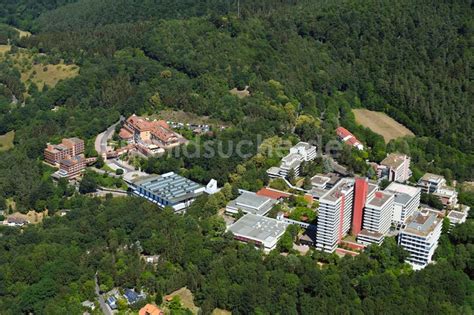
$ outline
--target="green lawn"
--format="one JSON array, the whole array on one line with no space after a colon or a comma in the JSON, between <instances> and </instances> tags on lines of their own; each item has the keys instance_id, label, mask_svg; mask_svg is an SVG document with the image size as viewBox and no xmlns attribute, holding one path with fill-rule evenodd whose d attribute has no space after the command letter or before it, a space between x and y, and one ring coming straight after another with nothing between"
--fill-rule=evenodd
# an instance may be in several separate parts
<instances>
[{"instance_id":1,"label":"green lawn","mask_svg":"<svg viewBox=\"0 0 474 315\"><path fill-rule=\"evenodd\" d=\"M14 130L9 132L3 135L0 135L0 152L5 151L7 151L13 148L14 146L13 142L15 134Z\"/></svg>"}]
</instances>

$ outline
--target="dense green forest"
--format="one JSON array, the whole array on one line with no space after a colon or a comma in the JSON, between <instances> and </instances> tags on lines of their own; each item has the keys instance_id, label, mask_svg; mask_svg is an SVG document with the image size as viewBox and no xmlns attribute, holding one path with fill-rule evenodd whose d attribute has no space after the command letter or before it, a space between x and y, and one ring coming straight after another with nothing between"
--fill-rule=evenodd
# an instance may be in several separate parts
<instances>
[{"instance_id":1,"label":"dense green forest","mask_svg":"<svg viewBox=\"0 0 474 315\"><path fill-rule=\"evenodd\" d=\"M93 139L122 115L156 113L164 109L182 110L221 121L229 127L200 138L225 147L240 140L251 140L254 144L245 148L250 158L238 156L188 158L172 154L139 162L145 171L159 173L173 170L204 184L212 177L233 188L256 190L269 182L265 170L277 164L279 159L259 150L259 140L277 143L285 139L310 141L322 136L322 145L335 138L334 128L343 124L368 146L360 153L346 147L337 159L352 172L371 176L365 160L380 161L388 152L399 151L412 155L414 179L427 171L442 174L449 180L474 180L474 123L470 58L472 54L472 7L467 1L286 0L240 1L239 8L236 0L100 0L0 0L0 45L12 43L11 56L23 48L36 55L32 63L73 64L80 68L79 75L40 90L34 83L26 82L12 59L0 59L0 135L15 130L15 148L0 153L0 209L8 209L13 202L19 211L70 208L74 210L65 218L53 217L23 233L10 229L0 230L0 309L9 314L32 312L39 314L76 313L80 301L91 297L94 271L98 270L103 285L143 285L160 296L186 284L192 290L205 314L218 307L244 314L343 313L471 313L473 308L473 273L472 220L442 238L438 263L421 272L411 273L402 263L404 254L390 241L381 248L374 247L358 258L306 257L271 255L262 260L261 253L236 243L223 233L223 223L215 216L216 206L225 200L200 201L184 218L161 212L137 200L97 200L74 196L65 183L53 184L50 169L41 162L44 143L59 141L64 135L85 138L87 155L94 156ZM362 107L385 112L412 130L417 137L398 139L386 144L381 136L357 124L350 109ZM137 252L129 247L139 239L146 253L159 253L164 259L157 270L150 270L139 261ZM228 93L232 88L249 86L250 96L242 99ZM472 193L462 192L462 201L474 207ZM322 270L316 268L316 259L332 263ZM34 33L21 39L14 27Z\"/></svg>"}]
</instances>

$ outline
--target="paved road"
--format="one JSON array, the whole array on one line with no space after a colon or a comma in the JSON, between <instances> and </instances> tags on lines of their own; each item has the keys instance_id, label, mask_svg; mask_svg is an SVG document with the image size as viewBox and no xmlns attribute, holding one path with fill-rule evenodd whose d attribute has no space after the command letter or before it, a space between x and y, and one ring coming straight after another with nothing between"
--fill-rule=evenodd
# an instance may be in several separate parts
<instances>
[{"instance_id":1,"label":"paved road","mask_svg":"<svg viewBox=\"0 0 474 315\"><path fill-rule=\"evenodd\" d=\"M116 158L108 160L107 159L107 164L112 164L119 168L123 169L125 173L135 171L135 168L126 163L121 161Z\"/></svg>"},{"instance_id":2,"label":"paved road","mask_svg":"<svg viewBox=\"0 0 474 315\"><path fill-rule=\"evenodd\" d=\"M118 122L117 122L109 127L103 132L99 134L96 138L95 143L95 147L96 151L100 154L108 152L107 151L107 140L111 138L112 138L115 128L124 118L125 117L121 116Z\"/></svg>"},{"instance_id":3,"label":"paved road","mask_svg":"<svg viewBox=\"0 0 474 315\"><path fill-rule=\"evenodd\" d=\"M113 315L113 313L108 306L107 306L103 297L100 293L100 289L98 284L97 273L96 273L94 277L95 285L95 292L99 302L100 306L102 310L103 314L108 315Z\"/></svg>"}]
</instances>

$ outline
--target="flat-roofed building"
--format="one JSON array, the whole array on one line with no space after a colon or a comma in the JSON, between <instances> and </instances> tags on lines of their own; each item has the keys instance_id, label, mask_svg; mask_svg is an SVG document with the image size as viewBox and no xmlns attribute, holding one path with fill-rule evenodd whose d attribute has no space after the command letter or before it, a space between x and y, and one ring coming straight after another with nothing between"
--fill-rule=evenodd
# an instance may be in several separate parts
<instances>
[{"instance_id":1,"label":"flat-roofed building","mask_svg":"<svg viewBox=\"0 0 474 315\"><path fill-rule=\"evenodd\" d=\"M457 206L458 202L458 193L455 188L447 186L443 186L433 193L433 195L437 197L445 207L447 207L452 208Z\"/></svg>"},{"instance_id":2,"label":"flat-roofed building","mask_svg":"<svg viewBox=\"0 0 474 315\"><path fill-rule=\"evenodd\" d=\"M417 186L421 188L422 192L430 194L433 193L437 192L440 188L446 185L446 181L444 177L445 176L429 173L425 173L422 178L418 181Z\"/></svg>"},{"instance_id":3,"label":"flat-roofed building","mask_svg":"<svg viewBox=\"0 0 474 315\"><path fill-rule=\"evenodd\" d=\"M316 146L310 145L309 143L305 142L299 142L294 146L290 149L290 153L298 154L302 157L303 161L310 161L315 159L317 154Z\"/></svg>"},{"instance_id":4,"label":"flat-roofed building","mask_svg":"<svg viewBox=\"0 0 474 315\"><path fill-rule=\"evenodd\" d=\"M325 174L317 174L311 178L311 183L313 188L326 189L331 189L341 178L342 177L337 174L333 173L329 173Z\"/></svg>"},{"instance_id":5,"label":"flat-roofed building","mask_svg":"<svg viewBox=\"0 0 474 315\"><path fill-rule=\"evenodd\" d=\"M385 159L381 161L380 165L378 168L379 177L386 177L390 181L396 181L402 183L406 181L411 177L412 173L410 169L410 164L411 160L409 156L405 154L391 153Z\"/></svg>"},{"instance_id":6,"label":"flat-roofed building","mask_svg":"<svg viewBox=\"0 0 474 315\"><path fill-rule=\"evenodd\" d=\"M320 207L319 205L316 238L316 245L317 249L333 253L338 244L347 233L349 231L351 224L351 219L354 191L354 180L348 178L343 179L319 199Z\"/></svg>"},{"instance_id":7,"label":"flat-roofed building","mask_svg":"<svg viewBox=\"0 0 474 315\"><path fill-rule=\"evenodd\" d=\"M407 260L413 267L416 271L423 268L432 261L432 257L438 245L438 241L441 234L442 226L442 218L435 213L428 211L416 211L409 219L405 227L401 230L398 238L398 242L410 255Z\"/></svg>"},{"instance_id":8,"label":"flat-roofed building","mask_svg":"<svg viewBox=\"0 0 474 315\"><path fill-rule=\"evenodd\" d=\"M82 173L86 166L86 160L84 156L83 155L79 155L70 158L61 160L59 164L60 164L60 170L56 173L60 177L66 177L70 179L76 178L77 177L82 174Z\"/></svg>"},{"instance_id":9,"label":"flat-roofed building","mask_svg":"<svg viewBox=\"0 0 474 315\"><path fill-rule=\"evenodd\" d=\"M240 241L254 244L258 247L262 248L267 251L275 249L279 239L284 233L289 224L278 220L250 213L248 213L242 217L229 227L228 231L232 232L235 238Z\"/></svg>"},{"instance_id":10,"label":"flat-roofed building","mask_svg":"<svg viewBox=\"0 0 474 315\"><path fill-rule=\"evenodd\" d=\"M282 158L281 162L280 167L272 167L267 170L267 174L271 177L287 177L289 173L293 168L296 176L298 176L300 172L300 167L303 162L307 162L315 159L317 154L316 147L305 142L300 142L293 146L290 150L289 154Z\"/></svg>"},{"instance_id":11,"label":"flat-roofed building","mask_svg":"<svg viewBox=\"0 0 474 315\"><path fill-rule=\"evenodd\" d=\"M258 195L252 192L244 192L234 200L230 201L226 206L226 212L232 214L237 214L240 210L245 213L249 213L257 215L263 216L269 212L272 208L278 201L274 199L264 196Z\"/></svg>"},{"instance_id":12,"label":"flat-roofed building","mask_svg":"<svg viewBox=\"0 0 474 315\"><path fill-rule=\"evenodd\" d=\"M380 191L376 191L373 197L366 204L364 209L363 224L363 228L357 236L359 242L367 245L372 243L381 244L385 236L388 232L390 228L392 220L392 215L394 204L394 195L390 193Z\"/></svg>"},{"instance_id":13,"label":"flat-roofed building","mask_svg":"<svg viewBox=\"0 0 474 315\"><path fill-rule=\"evenodd\" d=\"M421 189L420 188L402 184L396 182L392 182L384 191L394 194L394 204L392 216L392 222L398 226L400 226L405 223L408 218L419 208L420 204Z\"/></svg>"},{"instance_id":14,"label":"flat-roofed building","mask_svg":"<svg viewBox=\"0 0 474 315\"><path fill-rule=\"evenodd\" d=\"M161 175L153 175L137 179L131 183L135 195L145 198L161 207L171 206L176 211L184 210L200 195L204 193L205 189L206 188L192 181L173 172L169 172Z\"/></svg>"},{"instance_id":15,"label":"flat-roofed building","mask_svg":"<svg viewBox=\"0 0 474 315\"><path fill-rule=\"evenodd\" d=\"M447 216L450 221L450 226L453 227L456 225L461 224L465 222L468 216L468 213L470 209L470 207L463 205L461 205L459 210L451 210L448 214Z\"/></svg>"}]
</instances>

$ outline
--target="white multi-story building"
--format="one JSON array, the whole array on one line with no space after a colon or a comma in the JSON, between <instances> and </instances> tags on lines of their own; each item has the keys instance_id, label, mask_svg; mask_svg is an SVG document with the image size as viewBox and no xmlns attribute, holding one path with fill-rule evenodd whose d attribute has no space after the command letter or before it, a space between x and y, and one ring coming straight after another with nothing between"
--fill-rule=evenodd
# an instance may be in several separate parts
<instances>
[{"instance_id":1,"label":"white multi-story building","mask_svg":"<svg viewBox=\"0 0 474 315\"><path fill-rule=\"evenodd\" d=\"M446 185L446 181L444 177L441 175L427 173L418 181L417 186L421 188L421 190L425 193L429 193L429 194L437 192L439 189Z\"/></svg>"},{"instance_id":2,"label":"white multi-story building","mask_svg":"<svg viewBox=\"0 0 474 315\"><path fill-rule=\"evenodd\" d=\"M388 232L390 228L392 220L392 216L394 205L394 195L390 193L379 191L377 191L371 199L366 203L364 211L363 222L363 228L356 238L359 242L367 245L372 243L381 244L385 236Z\"/></svg>"},{"instance_id":3,"label":"white multi-story building","mask_svg":"<svg viewBox=\"0 0 474 315\"><path fill-rule=\"evenodd\" d=\"M317 154L316 146L311 145L308 143L304 142L300 142L293 146L290 150L290 154L299 154L302 158L303 161L310 161L315 159Z\"/></svg>"},{"instance_id":4,"label":"white multi-story building","mask_svg":"<svg viewBox=\"0 0 474 315\"><path fill-rule=\"evenodd\" d=\"M392 216L392 222L399 227L406 222L407 219L419 208L420 204L421 189L420 188L402 184L396 182L392 182L384 191L394 194L394 204Z\"/></svg>"},{"instance_id":5,"label":"white multi-story building","mask_svg":"<svg viewBox=\"0 0 474 315\"><path fill-rule=\"evenodd\" d=\"M388 155L385 159L381 161L380 165L378 168L378 173L379 177L386 177L390 181L405 182L411 177L412 173L410 169L410 162L411 160L409 156L404 154L393 153Z\"/></svg>"},{"instance_id":6,"label":"white multi-story building","mask_svg":"<svg viewBox=\"0 0 474 315\"><path fill-rule=\"evenodd\" d=\"M423 268L432 261L432 257L438 245L438 241L441 234L442 226L442 219L435 213L428 211L418 211L410 217L405 227L401 231L398 238L398 243L411 254L407 260L416 271Z\"/></svg>"},{"instance_id":7,"label":"white multi-story building","mask_svg":"<svg viewBox=\"0 0 474 315\"><path fill-rule=\"evenodd\" d=\"M354 193L354 179L343 179L319 199L320 204L318 214L318 218L316 236L316 245L317 249L332 253L336 248L341 239L346 235L350 228Z\"/></svg>"},{"instance_id":8,"label":"white multi-story building","mask_svg":"<svg viewBox=\"0 0 474 315\"><path fill-rule=\"evenodd\" d=\"M317 149L316 147L305 142L300 142L293 146L290 150L289 154L282 158L281 162L280 167L272 167L267 170L267 174L271 177L287 177L290 171L293 169L296 177L300 174L300 167L303 162L307 162L312 160L316 158L317 153Z\"/></svg>"},{"instance_id":9,"label":"white multi-story building","mask_svg":"<svg viewBox=\"0 0 474 315\"><path fill-rule=\"evenodd\" d=\"M446 185L446 179L441 175L427 173L418 181L417 186L421 188L422 192L432 194L438 198L442 202L445 207L454 208L458 207L458 192L452 187Z\"/></svg>"}]
</instances>

